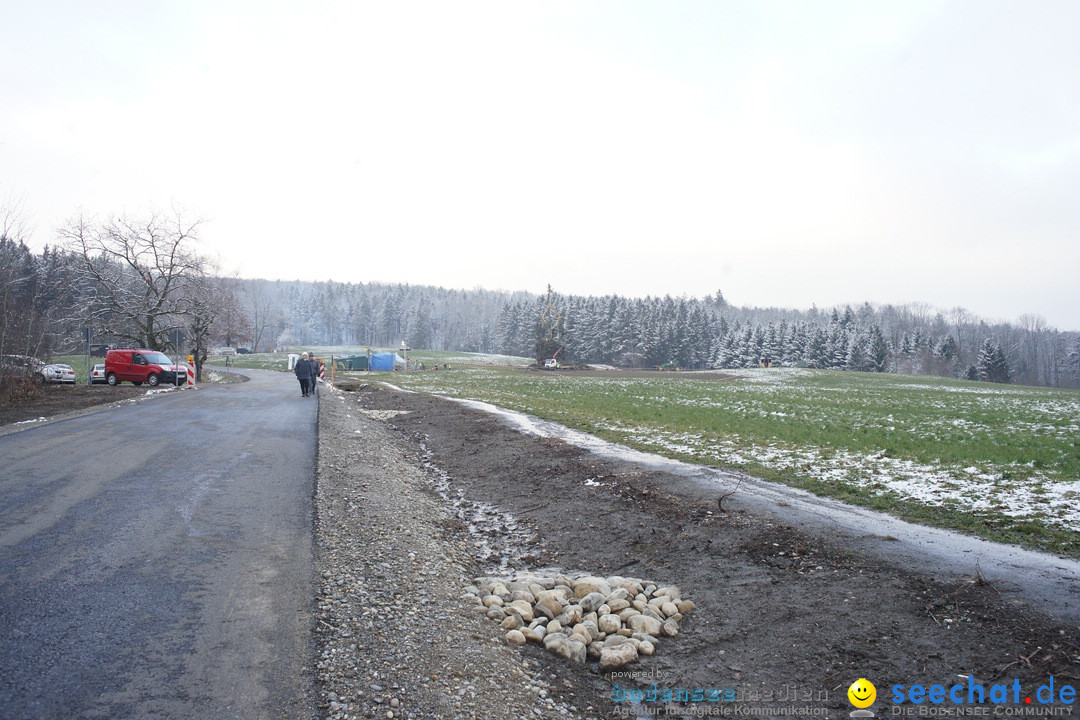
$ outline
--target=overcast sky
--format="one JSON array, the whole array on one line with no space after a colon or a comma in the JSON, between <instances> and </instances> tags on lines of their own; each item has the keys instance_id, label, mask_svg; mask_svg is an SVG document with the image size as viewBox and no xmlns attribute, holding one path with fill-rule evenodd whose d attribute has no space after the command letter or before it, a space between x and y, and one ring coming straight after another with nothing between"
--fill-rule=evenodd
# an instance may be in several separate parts
<instances>
[{"instance_id":1,"label":"overcast sky","mask_svg":"<svg viewBox=\"0 0 1080 720\"><path fill-rule=\"evenodd\" d=\"M805 308L847 302L927 302L944 309L959 306L993 320L1038 313L1063 330L1080 328L1080 1L873 2L672 1L640 2L418 2L234 1L0 2L0 203L18 203L33 218L31 245L40 250L73 215L139 214L175 206L203 219L201 250L243 277L423 284L585 294L702 296L720 289L735 304Z\"/></svg>"}]
</instances>

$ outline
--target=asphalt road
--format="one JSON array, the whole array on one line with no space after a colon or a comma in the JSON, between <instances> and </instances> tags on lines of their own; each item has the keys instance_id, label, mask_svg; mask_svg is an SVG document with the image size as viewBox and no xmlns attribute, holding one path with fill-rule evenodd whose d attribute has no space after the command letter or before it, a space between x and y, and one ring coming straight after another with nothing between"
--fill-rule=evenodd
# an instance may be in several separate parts
<instances>
[{"instance_id":1,"label":"asphalt road","mask_svg":"<svg viewBox=\"0 0 1080 720\"><path fill-rule=\"evenodd\" d=\"M315 585L312 542L317 400L302 397L292 374L253 371L250 382L178 392L0 437L0 718L314 718L312 623Z\"/></svg>"}]
</instances>

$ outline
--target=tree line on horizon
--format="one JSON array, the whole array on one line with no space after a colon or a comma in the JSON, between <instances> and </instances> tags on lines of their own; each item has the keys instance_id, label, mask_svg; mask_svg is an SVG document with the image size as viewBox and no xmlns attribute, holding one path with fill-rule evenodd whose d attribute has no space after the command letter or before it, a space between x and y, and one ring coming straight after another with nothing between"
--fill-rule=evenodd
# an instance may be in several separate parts
<instances>
[{"instance_id":1,"label":"tree line on horizon","mask_svg":"<svg viewBox=\"0 0 1080 720\"><path fill-rule=\"evenodd\" d=\"M703 298L560 295L550 288L544 293L449 289L405 284L274 281L220 276L213 264L194 250L199 223L175 214L90 222L79 218L60 230L61 243L33 254L10 222L0 226L0 355L21 354L41 357L78 352L85 347L85 327L98 342L122 343L195 354L199 367L214 346L244 347L257 352L297 346L397 347L403 341L413 348L525 356L541 362L556 355L564 363L696 369L782 366L933 375L1059 387L1080 387L1080 333L1058 331L1037 315L1023 315L1015 322L989 322L961 308L938 310L925 303L845 306L804 310L734 306L720 292Z\"/></svg>"},{"instance_id":2,"label":"tree line on horizon","mask_svg":"<svg viewBox=\"0 0 1080 720\"><path fill-rule=\"evenodd\" d=\"M801 367L930 375L1059 387L1080 387L1080 333L1057 331L1038 316L1024 315L1015 323L986 321L961 308L941 312L926 304L840 306L827 309L798 310L731 306L720 291L705 298L644 298L560 296L550 288L544 297L507 304L500 316L501 351L510 354L535 354L539 362L561 348L559 360L624 367L674 367L687 369L773 367Z\"/></svg>"}]
</instances>

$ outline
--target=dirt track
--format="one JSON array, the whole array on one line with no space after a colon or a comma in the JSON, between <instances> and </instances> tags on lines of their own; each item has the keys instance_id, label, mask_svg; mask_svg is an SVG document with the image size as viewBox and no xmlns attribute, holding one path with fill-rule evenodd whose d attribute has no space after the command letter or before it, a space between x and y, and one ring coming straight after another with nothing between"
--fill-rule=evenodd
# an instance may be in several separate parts
<instances>
[{"instance_id":1,"label":"dirt track","mask_svg":"<svg viewBox=\"0 0 1080 720\"><path fill-rule=\"evenodd\" d=\"M850 713L845 689L861 676L878 686L880 713L893 685L953 685L969 674L986 687L1018 678L1025 693L1032 693L1052 676L1075 686L1080 675L1080 635L1075 627L1060 625L1014 600L994 582L976 577L945 587L921 575L918 568L893 567L861 557L846 546L844 538L815 535L748 512L720 512L716 501L680 478L597 457L559 441L522 435L487 415L435 397L366 387L355 395L365 410L408 410L387 421L415 450L417 461L448 477L452 488L515 516L528 535L531 546L507 550L510 568L551 567L607 574L647 576L678 585L698 605L676 638L662 642L656 655L630 667L639 684L673 688L731 688L748 702L760 707L770 692L777 706L784 695L812 696L809 706ZM613 717L627 708L610 700L614 678L582 667L568 674L578 697L588 694ZM543 662L551 662L538 647L523 650ZM689 705L664 707L675 716L694 709Z\"/></svg>"}]
</instances>

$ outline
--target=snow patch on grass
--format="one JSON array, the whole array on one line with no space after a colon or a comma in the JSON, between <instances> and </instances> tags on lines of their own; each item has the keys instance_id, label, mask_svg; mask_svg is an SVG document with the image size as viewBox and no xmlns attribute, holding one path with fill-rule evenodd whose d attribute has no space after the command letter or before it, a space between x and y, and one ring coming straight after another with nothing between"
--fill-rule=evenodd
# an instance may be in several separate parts
<instances>
[{"instance_id":1,"label":"snow patch on grass","mask_svg":"<svg viewBox=\"0 0 1080 720\"><path fill-rule=\"evenodd\" d=\"M943 385L933 385L910 383L903 383L899 386L904 389L925 390L936 392L982 395L990 396L994 395L1003 396L1017 395L1021 396L1031 394L1028 390L1019 387L1015 388L987 386L985 387L972 385L968 386L941 384Z\"/></svg>"},{"instance_id":2,"label":"snow patch on grass","mask_svg":"<svg viewBox=\"0 0 1080 720\"><path fill-rule=\"evenodd\" d=\"M802 368L767 368L759 369L750 368L746 369L726 369L722 371L725 375L730 375L746 382L757 383L769 385L785 385L811 375L813 371Z\"/></svg>"},{"instance_id":3,"label":"snow patch on grass","mask_svg":"<svg viewBox=\"0 0 1080 720\"><path fill-rule=\"evenodd\" d=\"M451 364L465 364L469 365L484 364L507 366L518 366L531 364L530 360L522 357L488 353L467 353L458 355L447 354L429 358L421 355L410 356L410 363L416 361L434 365Z\"/></svg>"},{"instance_id":4,"label":"snow patch on grass","mask_svg":"<svg viewBox=\"0 0 1080 720\"><path fill-rule=\"evenodd\" d=\"M1057 481L1036 470L1020 473L1012 478L1007 470L985 470L975 467L948 467L889 457L883 452L868 454L842 450L830 451L813 447L785 447L779 444L759 445L737 436L715 441L694 433L671 433L658 428L607 428L625 434L625 443L654 449L661 454L687 457L710 464L738 467L758 464L779 471L789 471L820 481L851 486L872 495L892 494L899 498L928 505L975 511L995 511L1014 518L1040 519L1074 531L1080 530L1080 480Z\"/></svg>"}]
</instances>

